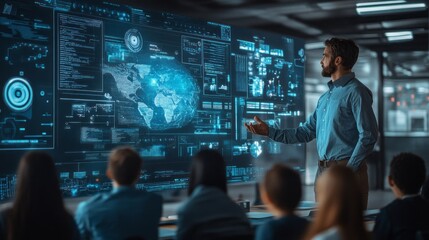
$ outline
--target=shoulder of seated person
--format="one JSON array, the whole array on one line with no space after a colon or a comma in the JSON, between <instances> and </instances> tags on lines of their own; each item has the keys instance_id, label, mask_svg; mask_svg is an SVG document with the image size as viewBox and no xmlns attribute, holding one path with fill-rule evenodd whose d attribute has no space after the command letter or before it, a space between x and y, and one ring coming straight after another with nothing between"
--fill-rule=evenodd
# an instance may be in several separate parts
<instances>
[{"instance_id":1,"label":"shoulder of seated person","mask_svg":"<svg viewBox=\"0 0 429 240\"><path fill-rule=\"evenodd\" d=\"M381 209L381 213L386 212L397 211L411 206L415 206L416 202L416 201L420 201L417 199L408 198L404 199L396 199L391 202L387 205Z\"/></svg>"},{"instance_id":2,"label":"shoulder of seated person","mask_svg":"<svg viewBox=\"0 0 429 240\"><path fill-rule=\"evenodd\" d=\"M272 219L272 220L268 222L271 222L273 224L278 225L282 225L286 223L289 224L293 223L295 224L299 224L303 223L308 224L308 220L304 218L295 215L291 215L291 216L284 217L276 219Z\"/></svg>"},{"instance_id":3,"label":"shoulder of seated person","mask_svg":"<svg viewBox=\"0 0 429 240\"><path fill-rule=\"evenodd\" d=\"M105 193L99 193L95 195L84 201L80 202L79 206L82 207L97 203L99 201L105 198Z\"/></svg>"},{"instance_id":4,"label":"shoulder of seated person","mask_svg":"<svg viewBox=\"0 0 429 240\"><path fill-rule=\"evenodd\" d=\"M207 207L207 200L208 198L210 202L211 200L212 199L205 194L199 194L201 193L197 194L193 194L187 198L179 205L178 210L178 214L181 214L193 212L198 212L201 208L202 207Z\"/></svg>"},{"instance_id":5,"label":"shoulder of seated person","mask_svg":"<svg viewBox=\"0 0 429 240\"><path fill-rule=\"evenodd\" d=\"M339 229L336 227L332 227L320 233L313 238L314 239L318 240L321 239L330 239L334 237L335 236L339 235Z\"/></svg>"},{"instance_id":6,"label":"shoulder of seated person","mask_svg":"<svg viewBox=\"0 0 429 240\"><path fill-rule=\"evenodd\" d=\"M9 207L2 208L0 211L0 219L5 218L6 218L6 217L12 210L12 206L7 206Z\"/></svg>"},{"instance_id":7,"label":"shoulder of seated person","mask_svg":"<svg viewBox=\"0 0 429 240\"><path fill-rule=\"evenodd\" d=\"M163 200L163 197L161 195L154 193L149 192L145 192L143 195L148 198L156 202L161 202L162 204Z\"/></svg>"},{"instance_id":8,"label":"shoulder of seated person","mask_svg":"<svg viewBox=\"0 0 429 240\"><path fill-rule=\"evenodd\" d=\"M275 225L279 225L276 223L279 222L275 219L271 219L264 222L264 223L259 226L258 227L258 228L267 230L270 229L274 228Z\"/></svg>"},{"instance_id":9,"label":"shoulder of seated person","mask_svg":"<svg viewBox=\"0 0 429 240\"><path fill-rule=\"evenodd\" d=\"M162 203L163 199L161 195L155 193L142 190L135 189L131 189L133 190L126 193L126 194L121 196L121 198L140 198L148 200ZM105 197L109 197L113 194L109 193L104 196Z\"/></svg>"}]
</instances>

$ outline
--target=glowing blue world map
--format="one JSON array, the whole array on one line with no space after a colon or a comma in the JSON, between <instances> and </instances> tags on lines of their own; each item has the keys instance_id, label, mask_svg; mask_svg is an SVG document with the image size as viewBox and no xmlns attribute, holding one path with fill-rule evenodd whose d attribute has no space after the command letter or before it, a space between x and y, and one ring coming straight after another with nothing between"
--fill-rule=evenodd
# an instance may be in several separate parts
<instances>
[{"instance_id":1,"label":"glowing blue world map","mask_svg":"<svg viewBox=\"0 0 429 240\"><path fill-rule=\"evenodd\" d=\"M195 80L185 68L174 60L162 60L152 60L150 64L136 64L130 63L111 66L104 66L104 73L111 73L115 81L118 90L123 97L137 104L137 112L143 119L142 126L145 126L152 130L165 130L175 128L181 128L190 123L196 112L199 100L200 91Z\"/></svg>"}]
</instances>

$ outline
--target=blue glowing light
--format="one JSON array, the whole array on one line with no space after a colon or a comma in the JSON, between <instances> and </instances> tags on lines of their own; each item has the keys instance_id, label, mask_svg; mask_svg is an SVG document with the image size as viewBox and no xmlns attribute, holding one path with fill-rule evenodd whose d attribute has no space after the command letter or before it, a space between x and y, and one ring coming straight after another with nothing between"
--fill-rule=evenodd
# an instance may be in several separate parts
<instances>
[{"instance_id":1,"label":"blue glowing light","mask_svg":"<svg viewBox=\"0 0 429 240\"><path fill-rule=\"evenodd\" d=\"M33 99L33 93L32 88L28 81L22 78L16 77L9 80L5 85L3 94L6 105L12 110L18 112L22 112L27 110L32 105Z\"/></svg>"}]
</instances>

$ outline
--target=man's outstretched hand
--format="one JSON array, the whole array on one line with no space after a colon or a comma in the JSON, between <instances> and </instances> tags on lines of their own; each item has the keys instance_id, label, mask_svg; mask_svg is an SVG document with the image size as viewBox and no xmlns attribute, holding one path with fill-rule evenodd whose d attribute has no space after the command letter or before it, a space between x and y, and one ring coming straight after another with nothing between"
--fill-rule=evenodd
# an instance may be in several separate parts
<instances>
[{"instance_id":1,"label":"man's outstretched hand","mask_svg":"<svg viewBox=\"0 0 429 240\"><path fill-rule=\"evenodd\" d=\"M244 124L248 131L259 135L268 136L268 131L269 133L268 126L266 123L256 116L255 115L254 119L256 122L256 124L250 124L252 123L247 124L247 123Z\"/></svg>"}]
</instances>

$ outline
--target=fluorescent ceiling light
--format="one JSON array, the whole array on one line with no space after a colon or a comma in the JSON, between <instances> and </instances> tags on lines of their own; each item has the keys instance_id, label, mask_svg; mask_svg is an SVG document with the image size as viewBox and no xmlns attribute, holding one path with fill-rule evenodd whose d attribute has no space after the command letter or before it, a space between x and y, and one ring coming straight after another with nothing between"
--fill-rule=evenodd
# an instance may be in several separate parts
<instances>
[{"instance_id":1,"label":"fluorescent ceiling light","mask_svg":"<svg viewBox=\"0 0 429 240\"><path fill-rule=\"evenodd\" d=\"M412 32L410 31L402 31L398 32L386 32L385 35L387 37L392 37L401 36L408 35L412 35Z\"/></svg>"},{"instance_id":2,"label":"fluorescent ceiling light","mask_svg":"<svg viewBox=\"0 0 429 240\"><path fill-rule=\"evenodd\" d=\"M426 4L424 3L410 3L408 4L378 5L363 7L361 7L357 6L356 10L359 15L373 14L380 13L387 13L402 12L406 12L422 10L426 9Z\"/></svg>"},{"instance_id":3,"label":"fluorescent ceiling light","mask_svg":"<svg viewBox=\"0 0 429 240\"><path fill-rule=\"evenodd\" d=\"M379 5L384 5L393 4L404 3L407 1L403 0L397 0L395 1L385 1L373 2L357 3L356 2L356 7L363 7Z\"/></svg>"},{"instance_id":4,"label":"fluorescent ceiling light","mask_svg":"<svg viewBox=\"0 0 429 240\"><path fill-rule=\"evenodd\" d=\"M319 49L323 49L325 46L324 42L315 42L313 43L306 43L305 45L305 49L308 50Z\"/></svg>"},{"instance_id":5,"label":"fluorescent ceiling light","mask_svg":"<svg viewBox=\"0 0 429 240\"><path fill-rule=\"evenodd\" d=\"M411 40L413 39L413 35L403 35L405 36L400 36L388 37L388 41L398 41L407 40Z\"/></svg>"},{"instance_id":6,"label":"fluorescent ceiling light","mask_svg":"<svg viewBox=\"0 0 429 240\"><path fill-rule=\"evenodd\" d=\"M397 32L386 32L385 35L388 39L388 41L394 41L409 40L413 39L413 33L410 31L401 31Z\"/></svg>"}]
</instances>

